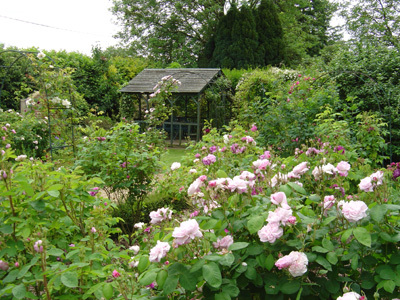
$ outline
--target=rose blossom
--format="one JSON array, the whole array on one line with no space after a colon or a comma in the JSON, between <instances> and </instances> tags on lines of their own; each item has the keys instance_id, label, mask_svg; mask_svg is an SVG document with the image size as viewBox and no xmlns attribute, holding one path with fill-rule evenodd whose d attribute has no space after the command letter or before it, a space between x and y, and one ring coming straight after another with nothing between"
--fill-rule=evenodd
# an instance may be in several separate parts
<instances>
[{"instance_id":1,"label":"rose blossom","mask_svg":"<svg viewBox=\"0 0 400 300\"><path fill-rule=\"evenodd\" d=\"M267 225L262 227L258 232L258 236L259 236L261 242L268 242L272 244L273 243L279 238L283 235L283 230L279 225L279 223L268 223Z\"/></svg>"},{"instance_id":2,"label":"rose blossom","mask_svg":"<svg viewBox=\"0 0 400 300\"><path fill-rule=\"evenodd\" d=\"M4 271L7 271L9 268L9 264L6 262L2 260L0 260L0 269Z\"/></svg>"},{"instance_id":3,"label":"rose blossom","mask_svg":"<svg viewBox=\"0 0 400 300\"><path fill-rule=\"evenodd\" d=\"M289 223L289 218L292 217L292 210L289 208L279 207L274 211L270 211L268 216L267 221L270 223L279 223L285 226L288 221Z\"/></svg>"},{"instance_id":4,"label":"rose blossom","mask_svg":"<svg viewBox=\"0 0 400 300\"><path fill-rule=\"evenodd\" d=\"M361 297L362 296L355 292L346 292L348 293L343 294L343 296L338 297L337 300L359 300Z\"/></svg>"},{"instance_id":5,"label":"rose blossom","mask_svg":"<svg viewBox=\"0 0 400 300\"><path fill-rule=\"evenodd\" d=\"M332 195L328 195L330 196L326 196L325 195L323 204L324 206L324 210L330 209L334 204L336 200L334 196Z\"/></svg>"},{"instance_id":6,"label":"rose blossom","mask_svg":"<svg viewBox=\"0 0 400 300\"><path fill-rule=\"evenodd\" d=\"M139 222L139 223L134 224L134 228L141 229L142 229L145 224L143 222Z\"/></svg>"},{"instance_id":7,"label":"rose blossom","mask_svg":"<svg viewBox=\"0 0 400 300\"><path fill-rule=\"evenodd\" d=\"M356 222L367 216L366 212L368 209L367 205L362 201L355 201L351 200L350 202L340 201L339 206L341 206L341 210L345 218L350 222Z\"/></svg>"},{"instance_id":8,"label":"rose blossom","mask_svg":"<svg viewBox=\"0 0 400 300\"><path fill-rule=\"evenodd\" d=\"M307 162L303 162L294 167L293 171L292 171L296 178L297 178L301 175L302 175L310 169L307 166Z\"/></svg>"},{"instance_id":9,"label":"rose blossom","mask_svg":"<svg viewBox=\"0 0 400 300\"><path fill-rule=\"evenodd\" d=\"M189 243L189 241L195 238L196 237L201 237L203 236L201 232L198 224L196 220L195 219L191 219L181 223L179 227L174 228L172 235L175 239L174 241L175 245L181 245Z\"/></svg>"},{"instance_id":10,"label":"rose blossom","mask_svg":"<svg viewBox=\"0 0 400 300\"><path fill-rule=\"evenodd\" d=\"M113 270L112 275L114 278L117 278L121 276L120 274L117 270Z\"/></svg>"},{"instance_id":11,"label":"rose blossom","mask_svg":"<svg viewBox=\"0 0 400 300\"><path fill-rule=\"evenodd\" d=\"M339 173L340 176L347 177L348 173L348 170L349 172L351 166L350 165L348 162L342 161L340 162L339 162L336 168Z\"/></svg>"},{"instance_id":12,"label":"rose blossom","mask_svg":"<svg viewBox=\"0 0 400 300\"><path fill-rule=\"evenodd\" d=\"M42 240L37 240L39 241L36 241L33 247L35 251L39 253L43 252Z\"/></svg>"},{"instance_id":13,"label":"rose blossom","mask_svg":"<svg viewBox=\"0 0 400 300\"><path fill-rule=\"evenodd\" d=\"M172 214L172 210L171 210L168 208L161 208L156 211L152 211L149 215L151 219L150 223L152 224L156 224L162 222L162 221L167 219L171 219Z\"/></svg>"},{"instance_id":14,"label":"rose blossom","mask_svg":"<svg viewBox=\"0 0 400 300\"><path fill-rule=\"evenodd\" d=\"M139 252L140 248L140 246L136 245L132 246L128 249L134 252L134 254L137 254Z\"/></svg>"},{"instance_id":15,"label":"rose blossom","mask_svg":"<svg viewBox=\"0 0 400 300\"><path fill-rule=\"evenodd\" d=\"M174 162L173 164L172 162L171 169L173 171L181 167L181 164L178 162Z\"/></svg>"},{"instance_id":16,"label":"rose blossom","mask_svg":"<svg viewBox=\"0 0 400 300\"><path fill-rule=\"evenodd\" d=\"M157 245L150 250L150 253L149 258L150 262L160 262L161 259L165 257L167 253L170 249L170 245L166 242L162 242L158 240L157 243Z\"/></svg>"},{"instance_id":17,"label":"rose blossom","mask_svg":"<svg viewBox=\"0 0 400 300\"><path fill-rule=\"evenodd\" d=\"M288 269L290 273L293 277L297 277L302 275L307 272L308 259L306 255L303 253L295 251L292 251L290 254L283 257L278 260L275 264L278 268L279 269L288 268Z\"/></svg>"},{"instance_id":18,"label":"rose blossom","mask_svg":"<svg viewBox=\"0 0 400 300\"><path fill-rule=\"evenodd\" d=\"M210 154L208 155L202 159L203 164L206 165L210 165L216 162L216 156L212 154Z\"/></svg>"},{"instance_id":19,"label":"rose blossom","mask_svg":"<svg viewBox=\"0 0 400 300\"><path fill-rule=\"evenodd\" d=\"M218 239L217 242L214 242L213 245L215 248L224 249L228 249L228 248L232 243L233 245L233 239L231 235L228 235L221 239Z\"/></svg>"},{"instance_id":20,"label":"rose blossom","mask_svg":"<svg viewBox=\"0 0 400 300\"><path fill-rule=\"evenodd\" d=\"M278 192L271 195L271 203L277 205L281 204L281 206L287 206L287 201L286 194L283 192Z\"/></svg>"},{"instance_id":21,"label":"rose blossom","mask_svg":"<svg viewBox=\"0 0 400 300\"><path fill-rule=\"evenodd\" d=\"M365 192L372 192L373 190L373 186L371 180L371 178L369 177L365 177L367 178L362 179L359 184L359 188Z\"/></svg>"}]
</instances>

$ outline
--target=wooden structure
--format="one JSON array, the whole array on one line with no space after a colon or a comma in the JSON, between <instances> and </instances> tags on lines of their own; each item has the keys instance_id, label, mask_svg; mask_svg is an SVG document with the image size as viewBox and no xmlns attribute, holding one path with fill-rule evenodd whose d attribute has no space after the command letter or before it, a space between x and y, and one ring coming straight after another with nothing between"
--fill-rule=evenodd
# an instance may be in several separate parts
<instances>
[{"instance_id":1,"label":"wooden structure","mask_svg":"<svg viewBox=\"0 0 400 300\"><path fill-rule=\"evenodd\" d=\"M186 108L189 100L194 101L197 106L197 115L196 122L191 122L185 119L184 121L176 119L172 113L170 117L170 122L165 122L164 127L170 134L172 146L174 135L179 135L179 144L183 134L192 134L191 128L195 128L196 141L199 141L201 133L201 120L200 97L207 87L211 86L219 76L223 76L221 69L209 68L181 68L179 69L145 69L135 77L124 87L120 90L121 92L141 95L146 100L147 109L149 109L149 99L151 94L154 93L154 88L161 79L166 76L171 76L175 79L179 80L181 84L177 89L173 91L173 98L169 100L172 109L178 96L184 97ZM139 122L141 119L141 101L139 101ZM185 113L187 115L187 108Z\"/></svg>"}]
</instances>

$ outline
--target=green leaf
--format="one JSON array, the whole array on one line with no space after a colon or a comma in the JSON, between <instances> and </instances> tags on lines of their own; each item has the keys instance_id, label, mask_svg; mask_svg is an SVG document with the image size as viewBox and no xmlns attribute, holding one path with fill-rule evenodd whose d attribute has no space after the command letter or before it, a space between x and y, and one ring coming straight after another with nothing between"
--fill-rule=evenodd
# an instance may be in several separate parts
<instances>
[{"instance_id":1,"label":"green leaf","mask_svg":"<svg viewBox=\"0 0 400 300\"><path fill-rule=\"evenodd\" d=\"M218 170L216 173L217 178L227 178L228 176L226 172L222 170Z\"/></svg>"},{"instance_id":2,"label":"green leaf","mask_svg":"<svg viewBox=\"0 0 400 300\"><path fill-rule=\"evenodd\" d=\"M145 286L149 285L156 280L157 274L158 269L153 269L141 274L141 276L139 278L139 282L140 284Z\"/></svg>"},{"instance_id":3,"label":"green leaf","mask_svg":"<svg viewBox=\"0 0 400 300\"><path fill-rule=\"evenodd\" d=\"M169 275L165 281L163 288L163 294L166 295L170 294L170 293L174 292L178 284L179 277L174 275L173 276Z\"/></svg>"},{"instance_id":4,"label":"green leaf","mask_svg":"<svg viewBox=\"0 0 400 300\"><path fill-rule=\"evenodd\" d=\"M179 282L184 289L188 291L194 291L196 288L197 280L196 276L192 273L188 272L184 272L186 273L180 275L179 278Z\"/></svg>"},{"instance_id":5,"label":"green leaf","mask_svg":"<svg viewBox=\"0 0 400 300\"><path fill-rule=\"evenodd\" d=\"M281 185L279 188L279 191L284 192L287 197L290 197L292 194L292 190L286 183L285 185Z\"/></svg>"},{"instance_id":6,"label":"green leaf","mask_svg":"<svg viewBox=\"0 0 400 300\"><path fill-rule=\"evenodd\" d=\"M307 193L305 189L298 184L297 184L293 182L288 182L290 183L287 183L290 187L298 193L303 195L307 195Z\"/></svg>"},{"instance_id":7,"label":"green leaf","mask_svg":"<svg viewBox=\"0 0 400 300\"><path fill-rule=\"evenodd\" d=\"M60 190L65 186L61 184L54 184L50 186L47 190L48 191L53 191L57 190L58 191Z\"/></svg>"},{"instance_id":8,"label":"green leaf","mask_svg":"<svg viewBox=\"0 0 400 300\"><path fill-rule=\"evenodd\" d=\"M16 286L12 289L12 293L16 299L21 299L25 298L26 294L26 289L24 285L25 284L21 284Z\"/></svg>"},{"instance_id":9,"label":"green leaf","mask_svg":"<svg viewBox=\"0 0 400 300\"><path fill-rule=\"evenodd\" d=\"M50 190L52 191L47 191L48 194L53 197L58 198L60 196L60 192L57 190Z\"/></svg>"},{"instance_id":10,"label":"green leaf","mask_svg":"<svg viewBox=\"0 0 400 300\"><path fill-rule=\"evenodd\" d=\"M320 246L314 246L313 248L312 246L312 251L318 252L321 253L325 253L329 252L329 250L324 248Z\"/></svg>"},{"instance_id":11,"label":"green leaf","mask_svg":"<svg viewBox=\"0 0 400 300\"><path fill-rule=\"evenodd\" d=\"M100 289L105 283L106 282L100 282L93 286L84 294L82 298L85 299L89 298L92 294Z\"/></svg>"},{"instance_id":12,"label":"green leaf","mask_svg":"<svg viewBox=\"0 0 400 300\"><path fill-rule=\"evenodd\" d=\"M322 241L322 246L326 249L330 251L334 251L335 248L332 242L326 238L325 237Z\"/></svg>"},{"instance_id":13,"label":"green leaf","mask_svg":"<svg viewBox=\"0 0 400 300\"><path fill-rule=\"evenodd\" d=\"M387 209L385 206L377 204L378 205L376 205L370 209L369 208L369 213L372 219L378 223L379 223L383 220L385 215L386 215Z\"/></svg>"},{"instance_id":14,"label":"green leaf","mask_svg":"<svg viewBox=\"0 0 400 300\"><path fill-rule=\"evenodd\" d=\"M48 254L52 256L56 256L59 257L63 255L64 253L64 251L60 249L56 248L52 248L48 250L47 253Z\"/></svg>"},{"instance_id":15,"label":"green leaf","mask_svg":"<svg viewBox=\"0 0 400 300\"><path fill-rule=\"evenodd\" d=\"M280 288L281 292L284 294L293 294L297 292L300 288L301 285L299 281L291 281L284 283Z\"/></svg>"},{"instance_id":16,"label":"green leaf","mask_svg":"<svg viewBox=\"0 0 400 300\"><path fill-rule=\"evenodd\" d=\"M45 202L42 200L36 200L38 201L34 201L30 202L30 205L37 211L43 211L45 208Z\"/></svg>"},{"instance_id":17,"label":"green leaf","mask_svg":"<svg viewBox=\"0 0 400 300\"><path fill-rule=\"evenodd\" d=\"M34 191L32 187L28 182L22 181L20 183L26 194L27 195L30 197L32 197L34 195Z\"/></svg>"},{"instance_id":18,"label":"green leaf","mask_svg":"<svg viewBox=\"0 0 400 300\"><path fill-rule=\"evenodd\" d=\"M359 242L363 245L368 246L366 247L371 247L371 236L367 229L366 229L362 227L358 227L353 229L353 233L358 242Z\"/></svg>"},{"instance_id":19,"label":"green leaf","mask_svg":"<svg viewBox=\"0 0 400 300\"><path fill-rule=\"evenodd\" d=\"M396 273L388 266L388 268L386 268L382 269L379 273L379 276L383 279L389 280L394 278L396 277Z\"/></svg>"},{"instance_id":20,"label":"green leaf","mask_svg":"<svg viewBox=\"0 0 400 300\"><path fill-rule=\"evenodd\" d=\"M251 235L257 232L261 229L264 224L265 220L265 218L262 214L261 216L256 216L249 219L247 223L247 227Z\"/></svg>"},{"instance_id":21,"label":"green leaf","mask_svg":"<svg viewBox=\"0 0 400 300\"><path fill-rule=\"evenodd\" d=\"M318 256L316 260L316 262L325 268L326 270L331 271L332 271L332 269L331 265L324 257L320 256Z\"/></svg>"},{"instance_id":22,"label":"green leaf","mask_svg":"<svg viewBox=\"0 0 400 300\"><path fill-rule=\"evenodd\" d=\"M143 272L150 264L149 257L146 255L142 256L141 256L139 260L138 268L139 272Z\"/></svg>"},{"instance_id":23,"label":"green leaf","mask_svg":"<svg viewBox=\"0 0 400 300\"><path fill-rule=\"evenodd\" d=\"M240 291L238 287L235 284L231 283L232 284L225 285L222 287L222 291L228 294L232 297L237 297L239 295Z\"/></svg>"},{"instance_id":24,"label":"green leaf","mask_svg":"<svg viewBox=\"0 0 400 300\"><path fill-rule=\"evenodd\" d=\"M392 280L386 280L383 285L384 290L391 294L392 294L396 286L394 281Z\"/></svg>"},{"instance_id":25,"label":"green leaf","mask_svg":"<svg viewBox=\"0 0 400 300\"><path fill-rule=\"evenodd\" d=\"M6 224L1 227L0 228L0 232L2 232L4 234L11 234L13 231L13 229L11 225L10 224Z\"/></svg>"},{"instance_id":26,"label":"green leaf","mask_svg":"<svg viewBox=\"0 0 400 300\"><path fill-rule=\"evenodd\" d=\"M341 239L342 243L346 243L351 234L352 234L353 230L354 229L348 229L344 231L341 237Z\"/></svg>"},{"instance_id":27,"label":"green leaf","mask_svg":"<svg viewBox=\"0 0 400 300\"><path fill-rule=\"evenodd\" d=\"M222 278L220 270L217 264L213 262L212 262L205 264L202 268L202 273L203 277L209 285L215 288L219 288L221 286L222 282Z\"/></svg>"},{"instance_id":28,"label":"green leaf","mask_svg":"<svg viewBox=\"0 0 400 300\"><path fill-rule=\"evenodd\" d=\"M107 300L111 299L113 296L113 287L111 283L105 283L102 289L103 295Z\"/></svg>"},{"instance_id":29,"label":"green leaf","mask_svg":"<svg viewBox=\"0 0 400 300\"><path fill-rule=\"evenodd\" d=\"M78 274L75 272L68 271L70 272L66 272L62 274L61 275L61 282L66 286L71 288L78 287Z\"/></svg>"},{"instance_id":30,"label":"green leaf","mask_svg":"<svg viewBox=\"0 0 400 300\"><path fill-rule=\"evenodd\" d=\"M159 271L156 278L156 281L159 288L162 289L166 280L168 276L168 272L165 270L163 269Z\"/></svg>"},{"instance_id":31,"label":"green leaf","mask_svg":"<svg viewBox=\"0 0 400 300\"><path fill-rule=\"evenodd\" d=\"M268 271L272 271L271 270L274 266L275 262L274 257L273 258L272 254L269 254L267 258L266 259L265 263L265 267Z\"/></svg>"},{"instance_id":32,"label":"green leaf","mask_svg":"<svg viewBox=\"0 0 400 300\"><path fill-rule=\"evenodd\" d=\"M329 252L328 254L327 252L326 258L330 264L331 263L332 265L336 265L337 261L338 263L338 258L336 253L334 252Z\"/></svg>"},{"instance_id":33,"label":"green leaf","mask_svg":"<svg viewBox=\"0 0 400 300\"><path fill-rule=\"evenodd\" d=\"M205 230L214 229L217 223L221 221L220 220L214 219L210 219L210 220L206 222L203 224L201 224L201 229Z\"/></svg>"},{"instance_id":34,"label":"green leaf","mask_svg":"<svg viewBox=\"0 0 400 300\"><path fill-rule=\"evenodd\" d=\"M3 279L3 283L10 283L14 281L17 277L18 276L19 270L13 270L9 272L7 276Z\"/></svg>"},{"instance_id":35,"label":"green leaf","mask_svg":"<svg viewBox=\"0 0 400 300\"><path fill-rule=\"evenodd\" d=\"M326 218L325 218L323 222L322 223L323 226L326 226L327 225L336 219L336 216L331 216Z\"/></svg>"},{"instance_id":36,"label":"green leaf","mask_svg":"<svg viewBox=\"0 0 400 300\"><path fill-rule=\"evenodd\" d=\"M231 300L231 299L230 295L226 292L222 292L222 293L215 294L215 300Z\"/></svg>"},{"instance_id":37,"label":"green leaf","mask_svg":"<svg viewBox=\"0 0 400 300\"><path fill-rule=\"evenodd\" d=\"M233 254L232 253L228 253L226 254L225 254L220 258L218 262L222 265L225 266L231 266L235 260L235 258Z\"/></svg>"},{"instance_id":38,"label":"green leaf","mask_svg":"<svg viewBox=\"0 0 400 300\"><path fill-rule=\"evenodd\" d=\"M238 242L236 243L231 244L228 248L229 251L233 251L243 249L245 248L250 244L246 242Z\"/></svg>"}]
</instances>

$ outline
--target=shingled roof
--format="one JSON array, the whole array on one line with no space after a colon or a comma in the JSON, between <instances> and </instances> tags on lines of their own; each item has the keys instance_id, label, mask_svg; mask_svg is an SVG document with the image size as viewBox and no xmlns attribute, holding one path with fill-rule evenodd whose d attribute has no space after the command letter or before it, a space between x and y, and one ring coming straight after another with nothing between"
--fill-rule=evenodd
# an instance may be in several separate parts
<instances>
[{"instance_id":1,"label":"shingled roof","mask_svg":"<svg viewBox=\"0 0 400 300\"><path fill-rule=\"evenodd\" d=\"M199 94L211 83L217 78L222 75L221 69L209 68L182 68L180 69L145 69L135 77L124 87L120 91L122 92L138 94L150 94L154 92L153 87L165 76L171 75L182 83L174 93L183 94Z\"/></svg>"}]
</instances>

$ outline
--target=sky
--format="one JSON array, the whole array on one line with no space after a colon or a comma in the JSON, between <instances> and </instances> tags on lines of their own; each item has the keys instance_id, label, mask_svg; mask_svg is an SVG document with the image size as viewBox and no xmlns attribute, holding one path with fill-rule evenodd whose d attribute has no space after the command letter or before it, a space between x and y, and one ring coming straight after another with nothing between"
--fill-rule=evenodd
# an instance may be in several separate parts
<instances>
[{"instance_id":1,"label":"sky","mask_svg":"<svg viewBox=\"0 0 400 300\"><path fill-rule=\"evenodd\" d=\"M119 26L114 24L115 18L109 10L112 5L111 0L0 0L0 44L5 44L6 47L15 46L20 49L32 47L36 47L40 50L54 50L58 51L65 50L69 52L75 51L84 54L90 55L93 46L98 45L103 49L117 44L118 40L112 37L119 30Z\"/></svg>"}]
</instances>

